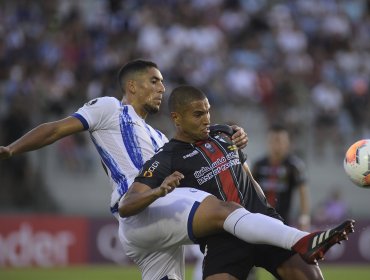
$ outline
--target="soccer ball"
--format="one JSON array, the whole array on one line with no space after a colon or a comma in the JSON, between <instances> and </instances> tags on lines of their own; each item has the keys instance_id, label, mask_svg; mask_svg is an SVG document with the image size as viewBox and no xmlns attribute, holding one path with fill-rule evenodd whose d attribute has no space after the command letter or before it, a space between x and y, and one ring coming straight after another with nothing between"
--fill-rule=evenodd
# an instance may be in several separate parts
<instances>
[{"instance_id":1,"label":"soccer ball","mask_svg":"<svg viewBox=\"0 0 370 280\"><path fill-rule=\"evenodd\" d=\"M344 168L346 173L353 182L358 186L366 188L370 188L370 139L364 139L358 141L349 147L346 153L344 160Z\"/></svg>"}]
</instances>

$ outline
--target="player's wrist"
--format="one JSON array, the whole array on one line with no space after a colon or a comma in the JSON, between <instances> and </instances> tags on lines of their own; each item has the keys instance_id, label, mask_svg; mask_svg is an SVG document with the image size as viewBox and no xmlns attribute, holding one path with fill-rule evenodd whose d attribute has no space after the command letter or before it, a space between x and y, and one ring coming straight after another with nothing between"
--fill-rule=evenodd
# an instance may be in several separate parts
<instances>
[{"instance_id":1,"label":"player's wrist","mask_svg":"<svg viewBox=\"0 0 370 280\"><path fill-rule=\"evenodd\" d=\"M157 199L164 196L163 192L161 188L162 187L159 187L152 189L152 194L155 200L156 199Z\"/></svg>"},{"instance_id":2,"label":"player's wrist","mask_svg":"<svg viewBox=\"0 0 370 280\"><path fill-rule=\"evenodd\" d=\"M7 154L9 158L13 156L14 154L14 149L13 145L8 145L10 146L6 146L5 149L7 150Z\"/></svg>"}]
</instances>

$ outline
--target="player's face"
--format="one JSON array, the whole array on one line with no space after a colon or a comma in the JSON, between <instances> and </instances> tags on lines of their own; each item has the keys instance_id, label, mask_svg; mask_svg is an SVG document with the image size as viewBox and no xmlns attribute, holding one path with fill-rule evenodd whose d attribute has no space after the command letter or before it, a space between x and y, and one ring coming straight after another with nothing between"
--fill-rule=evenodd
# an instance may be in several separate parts
<instances>
[{"instance_id":1,"label":"player's face","mask_svg":"<svg viewBox=\"0 0 370 280\"><path fill-rule=\"evenodd\" d=\"M136 82L136 88L135 101L138 105L141 115L144 116L149 113L150 114L157 113L159 110L165 88L163 83L163 79L162 75L158 69L154 68L148 68L148 70L139 76Z\"/></svg>"},{"instance_id":2,"label":"player's face","mask_svg":"<svg viewBox=\"0 0 370 280\"><path fill-rule=\"evenodd\" d=\"M287 154L289 151L290 142L288 133L286 131L282 131L280 132L270 132L268 136L268 141L270 153L274 156L278 158L284 158Z\"/></svg>"},{"instance_id":3,"label":"player's face","mask_svg":"<svg viewBox=\"0 0 370 280\"><path fill-rule=\"evenodd\" d=\"M175 121L177 125L177 129L176 138L188 142L194 142L207 139L209 135L210 119L210 105L207 98L205 99L191 102L179 115L178 119Z\"/></svg>"}]
</instances>

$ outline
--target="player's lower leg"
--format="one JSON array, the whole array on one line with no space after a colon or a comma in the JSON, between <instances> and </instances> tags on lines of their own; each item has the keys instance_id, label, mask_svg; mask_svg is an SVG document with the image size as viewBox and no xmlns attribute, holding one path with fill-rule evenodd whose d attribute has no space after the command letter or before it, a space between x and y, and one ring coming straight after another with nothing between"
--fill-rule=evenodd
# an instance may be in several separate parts
<instances>
[{"instance_id":1,"label":"player's lower leg","mask_svg":"<svg viewBox=\"0 0 370 280\"><path fill-rule=\"evenodd\" d=\"M347 238L347 234L353 232L353 227L354 221L350 220L331 230L312 233L305 232L283 224L281 221L265 215L257 213L251 213L243 208L238 208L229 215L226 219L223 226L226 231L247 242L259 244L267 244L276 246L297 252L308 263L313 263L322 258L328 249L338 242Z\"/></svg>"},{"instance_id":2,"label":"player's lower leg","mask_svg":"<svg viewBox=\"0 0 370 280\"><path fill-rule=\"evenodd\" d=\"M300 239L309 234L308 232L301 231L295 228L286 225L281 221L272 217L258 213L252 213L244 208L238 208L231 213L225 220L223 226L225 230L242 240L250 243L261 244L267 244L276 246L290 250L293 245Z\"/></svg>"}]
</instances>

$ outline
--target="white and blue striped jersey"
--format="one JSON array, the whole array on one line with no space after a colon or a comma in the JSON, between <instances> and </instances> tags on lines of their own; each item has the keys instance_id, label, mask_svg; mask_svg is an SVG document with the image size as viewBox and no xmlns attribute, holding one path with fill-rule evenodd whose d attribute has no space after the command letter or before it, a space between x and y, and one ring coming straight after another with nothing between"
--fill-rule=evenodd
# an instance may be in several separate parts
<instances>
[{"instance_id":1,"label":"white and blue striped jersey","mask_svg":"<svg viewBox=\"0 0 370 280\"><path fill-rule=\"evenodd\" d=\"M106 167L112 185L111 206L111 211L117 217L119 199L125 194L145 162L153 156L157 150L163 146L168 140L164 134L148 125L145 120L138 116L131 105L124 105L117 99L113 97L102 97L94 99L87 103L71 116L78 118L82 122L84 129L89 131L92 140L100 156L103 163Z\"/></svg>"}]
</instances>

